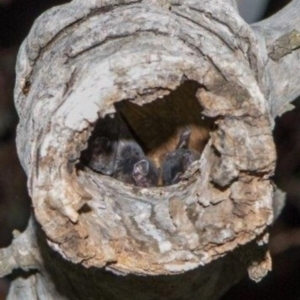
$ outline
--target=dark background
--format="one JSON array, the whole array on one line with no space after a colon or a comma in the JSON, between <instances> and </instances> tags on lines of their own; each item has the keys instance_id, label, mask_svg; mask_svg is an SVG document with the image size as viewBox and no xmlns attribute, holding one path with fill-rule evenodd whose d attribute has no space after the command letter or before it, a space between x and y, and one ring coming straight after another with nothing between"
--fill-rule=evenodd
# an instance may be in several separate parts
<instances>
[{"instance_id":1,"label":"dark background","mask_svg":"<svg viewBox=\"0 0 300 300\"><path fill-rule=\"evenodd\" d=\"M23 231L27 223L30 211L30 202L26 186L26 177L20 166L15 149L15 131L18 119L13 104L14 73L16 54L21 43L28 33L32 24L36 17L49 8L70 1L52 0L0 0L0 248L8 246L11 242L13 230ZM221 300L236 300L240 299L249 300L255 299L264 300L270 299L275 300L300 300L300 168L300 110L297 106L299 101L295 101L296 109L284 115L276 120L276 127L274 133L279 158L276 171L275 182L288 193L287 204L279 218L271 229L270 248L273 259L273 271L257 285L246 278L239 284L232 289ZM270 0L264 18L270 16L287 4L290 0ZM0 300L4 299L10 284L7 278L0 280Z\"/></svg>"}]
</instances>

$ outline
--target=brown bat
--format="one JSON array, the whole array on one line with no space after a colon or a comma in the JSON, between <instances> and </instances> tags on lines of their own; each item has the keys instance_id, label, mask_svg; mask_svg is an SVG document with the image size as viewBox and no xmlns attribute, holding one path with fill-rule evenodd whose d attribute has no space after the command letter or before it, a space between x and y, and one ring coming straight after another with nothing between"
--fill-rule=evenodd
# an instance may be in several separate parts
<instances>
[{"instance_id":1,"label":"brown bat","mask_svg":"<svg viewBox=\"0 0 300 300\"><path fill-rule=\"evenodd\" d=\"M187 169L192 163L200 158L200 153L194 150L188 149L189 139L190 139L191 129L187 126L182 132L177 146L175 150L165 154L164 159L162 163L162 177L163 185L169 185L177 183L181 180L182 176Z\"/></svg>"}]
</instances>

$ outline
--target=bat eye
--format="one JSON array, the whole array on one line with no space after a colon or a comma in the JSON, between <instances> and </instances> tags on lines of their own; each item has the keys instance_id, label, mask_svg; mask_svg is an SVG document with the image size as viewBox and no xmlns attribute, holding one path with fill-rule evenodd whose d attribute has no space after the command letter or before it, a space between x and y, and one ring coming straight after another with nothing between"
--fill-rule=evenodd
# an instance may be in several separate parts
<instances>
[{"instance_id":1,"label":"bat eye","mask_svg":"<svg viewBox=\"0 0 300 300\"><path fill-rule=\"evenodd\" d=\"M105 149L109 148L111 144L108 138L104 137L97 137L94 142L94 145L97 147Z\"/></svg>"},{"instance_id":2,"label":"bat eye","mask_svg":"<svg viewBox=\"0 0 300 300\"><path fill-rule=\"evenodd\" d=\"M107 137L103 136L96 138L93 143L94 152L97 152L98 154L103 152L107 152L108 151L111 144L111 143Z\"/></svg>"}]
</instances>

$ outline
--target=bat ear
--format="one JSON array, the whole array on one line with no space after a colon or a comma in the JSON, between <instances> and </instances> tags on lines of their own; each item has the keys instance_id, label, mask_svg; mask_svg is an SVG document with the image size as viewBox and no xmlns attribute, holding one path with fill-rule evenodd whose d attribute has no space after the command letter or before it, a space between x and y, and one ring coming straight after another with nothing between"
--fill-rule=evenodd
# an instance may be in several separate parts
<instances>
[{"instance_id":1,"label":"bat ear","mask_svg":"<svg viewBox=\"0 0 300 300\"><path fill-rule=\"evenodd\" d=\"M191 133L191 130L187 125L182 131L180 135L179 141L177 146L176 149L187 149L188 147L189 142Z\"/></svg>"},{"instance_id":2,"label":"bat ear","mask_svg":"<svg viewBox=\"0 0 300 300\"><path fill-rule=\"evenodd\" d=\"M175 184L179 182L181 178L181 176L184 174L182 172L178 172L174 178L172 180L172 184Z\"/></svg>"},{"instance_id":3,"label":"bat ear","mask_svg":"<svg viewBox=\"0 0 300 300\"><path fill-rule=\"evenodd\" d=\"M191 130L190 127L186 126L185 127L182 132L181 134L182 138L187 139L189 138L191 134Z\"/></svg>"},{"instance_id":4,"label":"bat ear","mask_svg":"<svg viewBox=\"0 0 300 300\"><path fill-rule=\"evenodd\" d=\"M143 175L147 175L149 171L149 163L148 161L143 159L144 160L141 160L134 164L133 173L135 175L141 174Z\"/></svg>"}]
</instances>

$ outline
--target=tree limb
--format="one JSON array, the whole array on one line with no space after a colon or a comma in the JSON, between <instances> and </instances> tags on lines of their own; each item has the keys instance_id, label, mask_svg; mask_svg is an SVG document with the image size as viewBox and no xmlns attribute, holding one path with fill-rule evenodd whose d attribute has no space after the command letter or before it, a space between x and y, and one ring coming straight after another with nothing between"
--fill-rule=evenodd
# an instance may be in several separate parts
<instances>
[{"instance_id":1,"label":"tree limb","mask_svg":"<svg viewBox=\"0 0 300 300\"><path fill-rule=\"evenodd\" d=\"M28 224L27 229L22 233L15 231L14 234L14 238L12 244L7 248L0 249L0 277L6 276L16 269L21 269L25 271L34 270L38 270L41 268L42 262L36 240L35 225L32 217L31 217Z\"/></svg>"},{"instance_id":2,"label":"tree limb","mask_svg":"<svg viewBox=\"0 0 300 300\"><path fill-rule=\"evenodd\" d=\"M300 0L294 0L284 8L274 15L267 19L252 25L253 29L265 45L267 53L268 59L266 59L266 72L270 82L270 91L269 100L270 102L272 115L276 116L288 109L288 104L300 95L300 79L298 75L300 71Z\"/></svg>"},{"instance_id":3,"label":"tree limb","mask_svg":"<svg viewBox=\"0 0 300 300\"><path fill-rule=\"evenodd\" d=\"M169 1L80 1L76 0L48 11L36 21L18 56L15 101L20 118L17 137L18 154L28 176L28 184L36 218L41 227L39 245L42 253L45 278L55 278L58 271L63 275L55 284L61 293L68 292L71 299L99 299L99 293L106 299L126 299L121 291L126 289L129 300L141 299L139 291L132 291L132 282L140 282L142 290L155 276L163 276L170 286L181 278L185 278L172 295L165 295L164 299L194 299L200 295L205 299L215 299L247 271L252 279L258 281L270 270L271 262L265 246L268 238L267 229L273 218L272 206L273 188L270 178L274 173L275 151L271 129L270 108L263 93L267 88L263 67L264 59L257 38L249 26L239 16L233 1L209 0ZM124 103L124 115L128 117L132 129L149 153L158 149L153 146L171 139L178 126L194 125L200 130L201 158L191 166L178 184L149 188L139 188L92 171L82 160L82 154L89 145L89 138L95 134L98 122L117 112L118 103ZM118 282L115 298L110 297L110 284L112 279ZM89 287L89 280L103 283L85 289L79 284ZM71 283L70 290L61 290L61 283ZM143 299L154 299L151 288ZM160 285L156 293L162 298L164 286ZM106 272L131 276L121 278ZM203 143L203 131L209 139ZM93 290L93 296L83 294ZM230 265L237 271L232 274ZM200 283L195 290L194 282Z\"/></svg>"}]
</instances>

